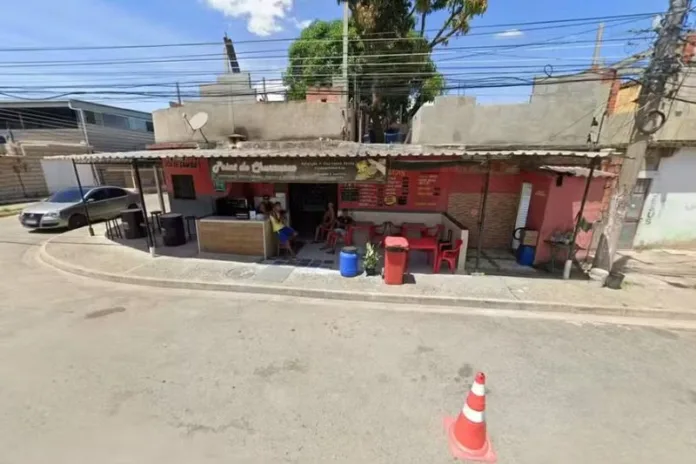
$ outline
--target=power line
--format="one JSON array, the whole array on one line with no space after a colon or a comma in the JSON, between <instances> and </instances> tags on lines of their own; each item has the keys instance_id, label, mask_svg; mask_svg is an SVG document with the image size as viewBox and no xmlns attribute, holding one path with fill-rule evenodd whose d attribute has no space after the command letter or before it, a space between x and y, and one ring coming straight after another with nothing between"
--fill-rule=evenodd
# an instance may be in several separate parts
<instances>
[{"instance_id":1,"label":"power line","mask_svg":"<svg viewBox=\"0 0 696 464\"><path fill-rule=\"evenodd\" d=\"M170 43L148 44L76 46L21 47L14 47L0 48L0 52L35 52L58 51L111 50L125 49L124 50L140 49L190 47L222 46L222 42L193 42L191 43ZM611 22L629 18L634 19L645 19L661 13L658 12L640 13L621 15L574 18L565 18L552 20L484 25L472 27L472 30L513 27L562 24L566 27L573 27L572 23ZM273 43L293 41L302 37L293 37L291 38L265 39L257 39L234 41L235 45L265 43ZM384 35L384 33L365 34L369 37L373 35ZM425 32L433 32L439 29L430 29ZM363 39L356 40L381 40L379 39ZM319 40L334 40L332 39L315 39Z\"/></svg>"},{"instance_id":2,"label":"power line","mask_svg":"<svg viewBox=\"0 0 696 464\"><path fill-rule=\"evenodd\" d=\"M222 55L214 54L215 58L203 57L189 57L185 55L181 58L173 57L160 58L156 57L147 57L119 60L83 60L79 61L73 60L35 61L6 62L0 63L0 68L29 67L79 66L106 66L128 64L153 64L179 62L187 62L218 61ZM389 53L358 55L350 55L354 58L380 58L399 57L428 56L435 52L409 53ZM485 50L510 48L510 45L484 45L477 46L448 47L446 51L465 50ZM594 40L578 40L574 41L562 41L552 42L556 45L594 44ZM623 38L606 39L605 42L625 42L629 40L637 40L650 37L629 37ZM541 45L549 45L549 42L533 42L531 43L519 44L514 47L531 47ZM340 59L343 55L323 56L322 59ZM252 59L260 59L265 60L271 57L263 56ZM286 58L284 55L278 58ZM296 58L301 60L304 58Z\"/></svg>"},{"instance_id":3,"label":"power line","mask_svg":"<svg viewBox=\"0 0 696 464\"><path fill-rule=\"evenodd\" d=\"M585 82L607 82L606 77L579 77L575 79L566 77L562 81L557 78L553 78L546 80L531 80L520 79L520 82L493 83L481 82L477 82L474 84L460 84L455 87L448 87L442 90L470 89L477 88L502 88L532 86L540 86L566 84ZM141 92L133 91L117 90L115 91L102 91L96 92L82 91L68 92L47 98L49 100L71 95L83 95L87 94L104 95L126 95L167 98L173 97L176 92ZM257 91L251 92L233 93L224 92L205 95L208 97L236 97L257 95ZM386 86L384 90L391 91L400 90L405 91L413 89L414 85L404 85L400 86ZM339 89L323 91L324 94L344 95L350 93ZM27 99L22 97L4 92L0 92L2 94L12 98Z\"/></svg>"}]
</instances>

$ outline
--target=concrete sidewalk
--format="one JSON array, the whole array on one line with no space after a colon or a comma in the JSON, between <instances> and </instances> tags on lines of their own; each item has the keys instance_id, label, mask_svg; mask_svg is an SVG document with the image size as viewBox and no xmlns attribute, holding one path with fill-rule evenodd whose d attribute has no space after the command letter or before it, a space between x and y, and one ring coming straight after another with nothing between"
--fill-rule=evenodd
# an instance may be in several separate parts
<instances>
[{"instance_id":1,"label":"concrete sidewalk","mask_svg":"<svg viewBox=\"0 0 696 464\"><path fill-rule=\"evenodd\" d=\"M44 263L64 271L87 277L117 282L161 287L240 292L348 300L447 306L461 308L487 308L580 313L675 319L696 320L696 292L690 289L672 288L656 290L650 286L628 285L624 290L610 290L586 281L515 277L415 274L412 283L400 286L386 286L379 277L343 278L334 270L237 262L222 256L205 256L212 259L201 259L200 255L166 256L152 257L142 249L117 244L103 236L105 228L100 224L95 227L96 237L90 237L85 230L72 231L52 238L41 247L40 258ZM167 248L163 252L176 253L177 248Z\"/></svg>"},{"instance_id":2,"label":"concrete sidewalk","mask_svg":"<svg viewBox=\"0 0 696 464\"><path fill-rule=\"evenodd\" d=\"M673 287L685 289L696 289L696 250L682 249L647 249L645 250L627 250L618 252L617 268L626 274L628 281L639 285L652 286L656 288L668 288Z\"/></svg>"}]
</instances>

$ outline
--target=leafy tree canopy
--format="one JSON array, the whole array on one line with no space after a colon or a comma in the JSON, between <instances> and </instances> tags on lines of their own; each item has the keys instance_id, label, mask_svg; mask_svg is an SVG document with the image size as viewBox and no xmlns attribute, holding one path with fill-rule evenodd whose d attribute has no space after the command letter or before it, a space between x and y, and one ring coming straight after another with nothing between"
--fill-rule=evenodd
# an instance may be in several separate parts
<instances>
[{"instance_id":1,"label":"leafy tree canopy","mask_svg":"<svg viewBox=\"0 0 696 464\"><path fill-rule=\"evenodd\" d=\"M349 98L358 100L368 115L377 135L381 134L385 126L393 122L401 115L410 118L423 103L430 101L444 89L445 83L430 55L436 47L446 46L451 38L468 32L470 19L484 13L487 7L487 0L348 0L351 16L349 27ZM289 89L289 99L304 99L308 88L340 82L342 58L342 20L330 21L314 21L289 48L289 64L284 80ZM434 29L434 35L427 34L428 18L438 12L446 12L444 22Z\"/></svg>"}]
</instances>

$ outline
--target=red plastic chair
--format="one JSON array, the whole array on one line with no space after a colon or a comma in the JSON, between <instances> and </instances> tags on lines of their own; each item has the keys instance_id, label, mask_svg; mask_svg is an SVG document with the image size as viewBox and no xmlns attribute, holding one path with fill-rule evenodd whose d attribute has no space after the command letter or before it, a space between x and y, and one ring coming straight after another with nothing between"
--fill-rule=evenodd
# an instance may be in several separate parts
<instances>
[{"instance_id":1,"label":"red plastic chair","mask_svg":"<svg viewBox=\"0 0 696 464\"><path fill-rule=\"evenodd\" d=\"M390 231L394 228L394 224L388 221L387 221L378 226L374 226L371 232L372 242L377 244L381 248L383 245L384 239L388 236L393 235Z\"/></svg>"},{"instance_id":2,"label":"red plastic chair","mask_svg":"<svg viewBox=\"0 0 696 464\"><path fill-rule=\"evenodd\" d=\"M443 262L447 263L452 273L454 273L457 266L457 262L463 242L461 239L460 239L455 242L455 246L451 249L443 249L442 245L447 245L445 244L441 244L440 249L437 255L435 268L435 272L439 273Z\"/></svg>"},{"instance_id":3,"label":"red plastic chair","mask_svg":"<svg viewBox=\"0 0 696 464\"><path fill-rule=\"evenodd\" d=\"M333 223L325 225L319 225L319 231L318 240L320 241L324 241L327 237L328 239L328 234L335 228Z\"/></svg>"}]
</instances>

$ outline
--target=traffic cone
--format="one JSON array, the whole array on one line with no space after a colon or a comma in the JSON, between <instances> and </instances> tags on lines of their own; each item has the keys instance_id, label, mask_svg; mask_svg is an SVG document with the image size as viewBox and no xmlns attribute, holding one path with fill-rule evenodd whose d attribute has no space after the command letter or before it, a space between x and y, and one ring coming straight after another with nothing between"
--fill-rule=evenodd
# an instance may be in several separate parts
<instances>
[{"instance_id":1,"label":"traffic cone","mask_svg":"<svg viewBox=\"0 0 696 464\"><path fill-rule=\"evenodd\" d=\"M471 460L489 462L496 462L496 457L487 434L484 414L485 408L485 375L479 371L476 376L463 408L456 419L445 417L445 426L447 431L450 450L455 458L463 460Z\"/></svg>"}]
</instances>

